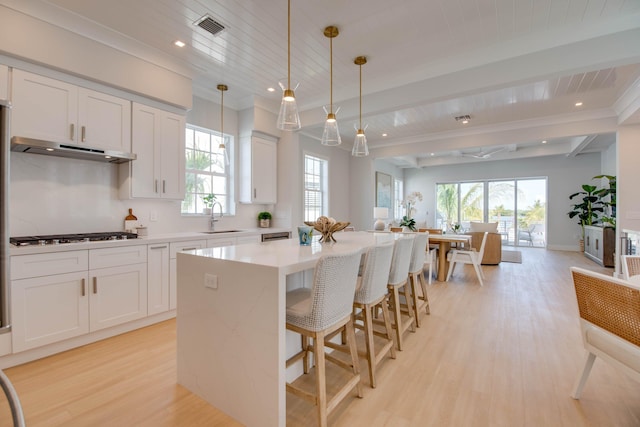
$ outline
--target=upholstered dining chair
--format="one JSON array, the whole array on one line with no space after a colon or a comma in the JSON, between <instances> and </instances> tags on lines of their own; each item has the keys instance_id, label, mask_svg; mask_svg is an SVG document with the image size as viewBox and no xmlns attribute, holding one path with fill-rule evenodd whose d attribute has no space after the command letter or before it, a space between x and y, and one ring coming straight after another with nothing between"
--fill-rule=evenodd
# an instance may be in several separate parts
<instances>
[{"instance_id":1,"label":"upholstered dining chair","mask_svg":"<svg viewBox=\"0 0 640 427\"><path fill-rule=\"evenodd\" d=\"M408 275L409 285L412 299L413 309L415 316L416 327L421 327L419 313L424 307L426 314L430 314L429 302L427 293L426 284L423 273L425 262L426 249L428 246L429 233L425 232L418 232L414 237Z\"/></svg>"},{"instance_id":2,"label":"upholstered dining chair","mask_svg":"<svg viewBox=\"0 0 640 427\"><path fill-rule=\"evenodd\" d=\"M415 332L415 318L412 308L411 303L406 304L408 315L408 319L403 321L402 314L402 303L400 297L400 290L403 290L405 301L410 302L410 295L408 283L408 276L414 237L414 233L404 235L395 240L391 266L389 274L387 287L390 294L390 306L392 310L394 320L393 326L396 331L396 343L399 351L403 351L403 334L409 329Z\"/></svg>"},{"instance_id":3,"label":"upholstered dining chair","mask_svg":"<svg viewBox=\"0 0 640 427\"><path fill-rule=\"evenodd\" d=\"M571 266L571 271L578 305L583 343L587 353L582 372L577 379L571 396L575 399L579 399L596 357L600 358L640 382L640 311L640 285L591 271Z\"/></svg>"},{"instance_id":4,"label":"upholstered dining chair","mask_svg":"<svg viewBox=\"0 0 640 427\"><path fill-rule=\"evenodd\" d=\"M449 263L449 267L446 279L446 281L449 281L456 263L473 265L475 271L481 286L483 286L483 280L484 276L481 263L484 253L488 232L484 232L481 244L480 250L476 251L474 247L470 250L452 249L447 255Z\"/></svg>"},{"instance_id":5,"label":"upholstered dining chair","mask_svg":"<svg viewBox=\"0 0 640 427\"><path fill-rule=\"evenodd\" d=\"M623 275L624 279L636 283L640 283L640 255L622 255L622 267Z\"/></svg>"},{"instance_id":6,"label":"upholstered dining chair","mask_svg":"<svg viewBox=\"0 0 640 427\"><path fill-rule=\"evenodd\" d=\"M363 397L359 371L359 365L352 314L352 310L356 285L361 258L361 250L356 250L338 254L323 255L318 261L314 270L312 289L302 288L291 291L286 294L286 329L302 335L302 350L287 360L287 367L302 358L304 374L309 373L309 352L313 352L316 366L316 393L312 394L287 382L286 390L316 405L317 404L318 424L323 427L327 426L327 418L330 411L356 387L358 397ZM344 368L352 368L354 375L327 401L325 360L333 362ZM325 353L325 336L344 329L351 357L351 365L338 361ZM313 338L313 346L309 345L308 338Z\"/></svg>"}]
</instances>

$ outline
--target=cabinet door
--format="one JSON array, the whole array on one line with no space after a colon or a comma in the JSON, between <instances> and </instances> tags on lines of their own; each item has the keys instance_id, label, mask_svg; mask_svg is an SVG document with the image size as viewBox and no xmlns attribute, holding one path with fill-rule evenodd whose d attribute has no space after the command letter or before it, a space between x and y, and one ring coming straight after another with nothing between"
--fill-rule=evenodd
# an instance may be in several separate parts
<instances>
[{"instance_id":1,"label":"cabinet door","mask_svg":"<svg viewBox=\"0 0 640 427\"><path fill-rule=\"evenodd\" d=\"M23 71L13 69L12 100L13 106L11 120L12 135L31 138L49 140L64 143L78 143L77 134L78 88L74 85Z\"/></svg>"},{"instance_id":2,"label":"cabinet door","mask_svg":"<svg viewBox=\"0 0 640 427\"><path fill-rule=\"evenodd\" d=\"M277 146L275 142L253 137L252 140L251 166L252 174L252 193L251 195L253 203L272 204L276 203L277 199Z\"/></svg>"},{"instance_id":3,"label":"cabinet door","mask_svg":"<svg viewBox=\"0 0 640 427\"><path fill-rule=\"evenodd\" d=\"M138 198L158 198L160 195L158 188L160 177L160 148L156 141L160 136L160 127L158 113L157 109L139 104L133 102L132 113L132 150L137 156L137 160L130 162L131 170L131 197Z\"/></svg>"},{"instance_id":4,"label":"cabinet door","mask_svg":"<svg viewBox=\"0 0 640 427\"><path fill-rule=\"evenodd\" d=\"M89 308L90 318L90 330L94 331L145 317L147 313L147 263L135 264L89 271L89 278L91 283Z\"/></svg>"},{"instance_id":5,"label":"cabinet door","mask_svg":"<svg viewBox=\"0 0 640 427\"><path fill-rule=\"evenodd\" d=\"M160 166L161 182L159 186L162 198L184 200L185 184L185 117L175 114L164 112L161 119L161 130L160 134L161 140L161 162Z\"/></svg>"},{"instance_id":6,"label":"cabinet door","mask_svg":"<svg viewBox=\"0 0 640 427\"><path fill-rule=\"evenodd\" d=\"M169 262L169 244L167 243L148 245L148 289L147 293L148 309L148 315L151 315L169 310L169 303L170 299L169 292L170 271Z\"/></svg>"},{"instance_id":7,"label":"cabinet door","mask_svg":"<svg viewBox=\"0 0 640 427\"><path fill-rule=\"evenodd\" d=\"M86 271L32 278L11 281L12 335L13 352L18 352L45 345L84 334L89 333L89 300L87 277Z\"/></svg>"},{"instance_id":8,"label":"cabinet door","mask_svg":"<svg viewBox=\"0 0 640 427\"><path fill-rule=\"evenodd\" d=\"M126 152L131 152L131 101L80 87L78 95L79 113L78 111L79 141L93 147Z\"/></svg>"}]
</instances>

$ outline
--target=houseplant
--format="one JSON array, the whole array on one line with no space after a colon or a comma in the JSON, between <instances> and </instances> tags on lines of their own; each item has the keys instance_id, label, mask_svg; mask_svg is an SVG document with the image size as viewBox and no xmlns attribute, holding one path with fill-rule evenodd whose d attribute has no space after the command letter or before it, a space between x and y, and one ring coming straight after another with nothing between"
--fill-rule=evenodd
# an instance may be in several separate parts
<instances>
[{"instance_id":1,"label":"houseplant","mask_svg":"<svg viewBox=\"0 0 640 427\"><path fill-rule=\"evenodd\" d=\"M416 231L416 230L415 223L416 225L415 219L411 218L410 218L406 215L405 214L399 224L402 228L407 228L411 231Z\"/></svg>"},{"instance_id":2,"label":"houseplant","mask_svg":"<svg viewBox=\"0 0 640 427\"><path fill-rule=\"evenodd\" d=\"M215 195L216 194L211 193L202 197L202 200L204 204L203 213L207 215L210 215L213 204L216 200L217 199Z\"/></svg>"},{"instance_id":3,"label":"houseplant","mask_svg":"<svg viewBox=\"0 0 640 427\"><path fill-rule=\"evenodd\" d=\"M258 214L259 226L262 228L266 228L270 227L270 221L272 217L271 213L267 211L263 211Z\"/></svg>"},{"instance_id":4,"label":"houseplant","mask_svg":"<svg viewBox=\"0 0 640 427\"><path fill-rule=\"evenodd\" d=\"M569 196L570 201L577 197L578 203L573 204L571 211L567 213L570 219L577 217L579 226L581 226L582 236L580 243L581 250L584 250L584 225L592 225L598 223L599 215L604 212L603 202L598 194L598 188L592 185L584 184L582 186L583 191L577 192Z\"/></svg>"}]
</instances>

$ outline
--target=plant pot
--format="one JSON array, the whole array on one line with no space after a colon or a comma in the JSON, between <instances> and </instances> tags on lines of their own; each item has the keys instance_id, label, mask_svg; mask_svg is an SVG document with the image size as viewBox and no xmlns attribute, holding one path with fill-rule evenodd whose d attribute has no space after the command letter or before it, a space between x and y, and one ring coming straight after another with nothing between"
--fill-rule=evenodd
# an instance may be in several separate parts
<instances>
[{"instance_id":1,"label":"plant pot","mask_svg":"<svg viewBox=\"0 0 640 427\"><path fill-rule=\"evenodd\" d=\"M260 219L259 222L259 227L264 228L269 228L270 226L270 219Z\"/></svg>"},{"instance_id":2,"label":"plant pot","mask_svg":"<svg viewBox=\"0 0 640 427\"><path fill-rule=\"evenodd\" d=\"M582 238L579 242L580 250L580 252L584 252L585 248L584 244L584 240Z\"/></svg>"},{"instance_id":3,"label":"plant pot","mask_svg":"<svg viewBox=\"0 0 640 427\"><path fill-rule=\"evenodd\" d=\"M206 215L211 215L211 212L212 208L203 208L203 214Z\"/></svg>"}]
</instances>

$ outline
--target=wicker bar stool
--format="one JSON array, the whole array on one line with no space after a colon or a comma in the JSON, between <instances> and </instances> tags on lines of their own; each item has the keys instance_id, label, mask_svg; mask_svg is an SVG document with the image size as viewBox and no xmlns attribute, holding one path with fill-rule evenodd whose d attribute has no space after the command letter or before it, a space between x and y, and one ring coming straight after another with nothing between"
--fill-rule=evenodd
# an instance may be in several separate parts
<instances>
[{"instance_id":1,"label":"wicker bar stool","mask_svg":"<svg viewBox=\"0 0 640 427\"><path fill-rule=\"evenodd\" d=\"M366 358L368 363L370 384L372 388L376 388L375 374L376 368L388 352L392 359L396 358L390 316L388 307L389 297L386 286L391 264L393 252L393 244L389 243L372 247L367 251L362 276L358 279L361 283L356 292L353 305L357 328L364 329L366 350L363 354ZM382 309L384 332L373 331L373 316L377 309ZM388 340L376 354L374 344L374 335L380 336ZM356 309L360 309L360 313L356 315Z\"/></svg>"},{"instance_id":2,"label":"wicker bar stool","mask_svg":"<svg viewBox=\"0 0 640 427\"><path fill-rule=\"evenodd\" d=\"M427 292L426 283L423 274L425 260L426 250L428 246L428 240L429 234L424 232L415 234L408 273L409 286L411 294L411 300L415 317L416 326L421 327L419 313L421 309L425 308L426 314L430 314L429 302ZM417 291L420 286L420 293Z\"/></svg>"},{"instance_id":3,"label":"wicker bar stool","mask_svg":"<svg viewBox=\"0 0 640 427\"><path fill-rule=\"evenodd\" d=\"M415 319L410 301L410 294L408 284L408 275L414 236L412 235L405 235L395 240L391 266L387 285L390 295L390 304L394 319L393 326L396 330L397 346L399 351L402 351L403 347L402 337L408 328L415 332ZM404 322L402 318L402 303L400 299L400 290L403 289L408 314L409 318Z\"/></svg>"},{"instance_id":4,"label":"wicker bar stool","mask_svg":"<svg viewBox=\"0 0 640 427\"><path fill-rule=\"evenodd\" d=\"M304 373L309 373L309 351L314 353L316 371L316 393L314 394L287 383L287 391L317 405L318 425L326 427L328 414L356 387L358 397L362 397L362 388L360 382L359 365L352 312L356 284L361 258L361 250L337 254L323 255L315 266L312 289L302 288L287 293L286 328L302 335L302 350L286 361L287 367L302 358ZM353 370L353 375L331 399L327 400L325 361L330 361L348 370ZM325 353L325 337L343 328L346 332L346 338L351 356L351 363L345 363ZM308 338L313 338L313 346L309 345Z\"/></svg>"}]
</instances>

